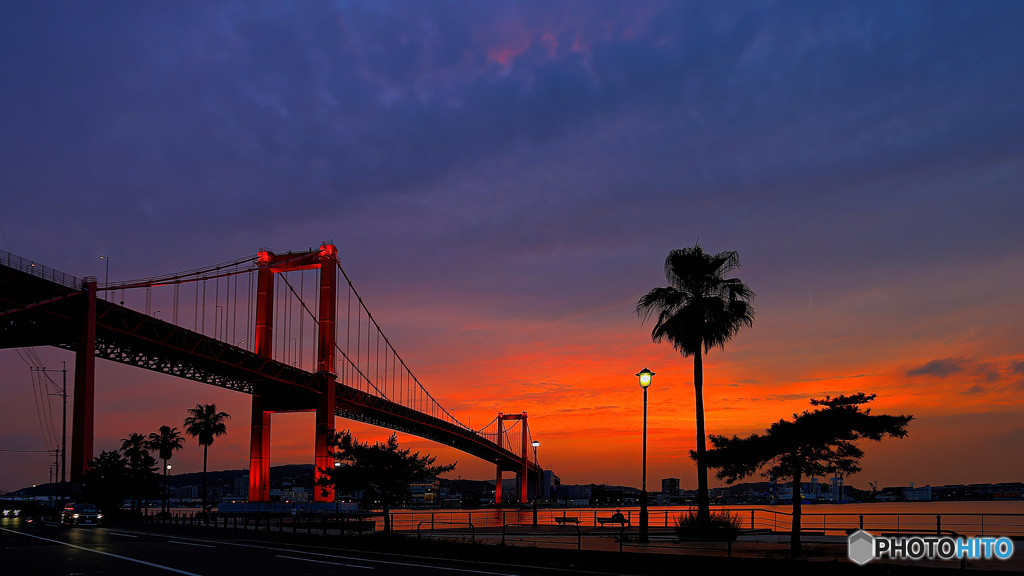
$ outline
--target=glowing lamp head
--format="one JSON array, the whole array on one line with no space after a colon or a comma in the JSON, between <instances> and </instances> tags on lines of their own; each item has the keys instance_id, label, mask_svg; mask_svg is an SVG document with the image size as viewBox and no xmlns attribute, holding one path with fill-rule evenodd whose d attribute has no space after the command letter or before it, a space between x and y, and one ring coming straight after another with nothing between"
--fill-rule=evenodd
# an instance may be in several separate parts
<instances>
[{"instance_id":1,"label":"glowing lamp head","mask_svg":"<svg viewBox=\"0 0 1024 576\"><path fill-rule=\"evenodd\" d=\"M532 446L535 448L539 447L540 443L539 441L535 440L532 441Z\"/></svg>"},{"instance_id":2,"label":"glowing lamp head","mask_svg":"<svg viewBox=\"0 0 1024 576\"><path fill-rule=\"evenodd\" d=\"M645 367L643 370L636 374L639 378L640 387L646 389L651 385L652 377L656 374L651 371Z\"/></svg>"}]
</instances>

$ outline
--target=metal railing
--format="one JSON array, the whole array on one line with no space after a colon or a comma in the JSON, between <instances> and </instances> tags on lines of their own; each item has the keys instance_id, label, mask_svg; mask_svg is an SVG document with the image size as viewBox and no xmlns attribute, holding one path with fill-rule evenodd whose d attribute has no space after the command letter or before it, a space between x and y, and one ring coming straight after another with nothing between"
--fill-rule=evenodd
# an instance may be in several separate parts
<instances>
[{"instance_id":1,"label":"metal railing","mask_svg":"<svg viewBox=\"0 0 1024 576\"><path fill-rule=\"evenodd\" d=\"M475 543L475 526L470 522L441 522L442 525L447 526L468 526L470 530L470 541ZM422 527L425 523L430 525L429 531L435 531L436 523L432 520L425 520L418 523L416 531L418 540L422 538ZM446 531L446 536L452 536L452 533Z\"/></svg>"},{"instance_id":2,"label":"metal railing","mask_svg":"<svg viewBox=\"0 0 1024 576\"><path fill-rule=\"evenodd\" d=\"M502 527L501 540L501 545L506 545L506 539L508 535L517 536L538 536L542 535L541 529L562 529L571 528L575 530L577 543L576 541L577 550L582 550L582 532L579 526L573 525L568 526L564 525L544 525L541 527L535 527L532 523L526 524L507 524ZM516 528L529 528L529 530L522 530L518 532L509 532L509 527ZM550 539L545 539L544 542L550 544L554 542ZM544 530L543 534L550 534L550 531Z\"/></svg>"},{"instance_id":3,"label":"metal railing","mask_svg":"<svg viewBox=\"0 0 1024 576\"><path fill-rule=\"evenodd\" d=\"M76 277L59 271L2 250L0 250L0 265L25 272L32 275L64 286L76 290L81 290L83 280Z\"/></svg>"},{"instance_id":4,"label":"metal railing","mask_svg":"<svg viewBox=\"0 0 1024 576\"><path fill-rule=\"evenodd\" d=\"M818 512L805 510L801 515L801 532L838 536L860 529L881 533L943 533L951 531L964 535L978 536L995 535L1024 537L1024 513L913 512ZM498 509L411 511L391 512L392 524L397 531L414 531L419 521L442 523L471 523L478 528L498 528L506 525L531 522L532 509ZM727 512L735 518L743 531L787 532L792 529L793 513L787 509L732 507L723 508L715 507L715 511ZM579 520L568 524L602 530L600 519L608 517L616 509L610 508L549 508L538 511L538 523L545 526L558 526L562 518L572 517ZM679 517L691 511L689 507L655 508L649 511L649 527L663 530L673 530ZM621 509L629 525L637 525L636 509ZM616 525L603 528L609 532L620 527Z\"/></svg>"}]
</instances>

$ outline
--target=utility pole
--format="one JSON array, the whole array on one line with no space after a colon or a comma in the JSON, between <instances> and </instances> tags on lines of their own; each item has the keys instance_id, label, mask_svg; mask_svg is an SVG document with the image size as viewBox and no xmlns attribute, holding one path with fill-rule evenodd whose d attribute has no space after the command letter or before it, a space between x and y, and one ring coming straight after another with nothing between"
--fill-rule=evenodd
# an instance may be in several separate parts
<instances>
[{"instance_id":1,"label":"utility pole","mask_svg":"<svg viewBox=\"0 0 1024 576\"><path fill-rule=\"evenodd\" d=\"M62 372L63 376L61 392L53 395L61 396L63 401L62 424L62 436L61 445L58 451L58 458L56 463L59 470L59 502L62 508L64 499L64 489L66 485L66 462L67 458L66 451L67 429L67 380L66 361L62 361L62 370L49 370L45 368L30 368L30 371L46 373L51 372Z\"/></svg>"}]
</instances>

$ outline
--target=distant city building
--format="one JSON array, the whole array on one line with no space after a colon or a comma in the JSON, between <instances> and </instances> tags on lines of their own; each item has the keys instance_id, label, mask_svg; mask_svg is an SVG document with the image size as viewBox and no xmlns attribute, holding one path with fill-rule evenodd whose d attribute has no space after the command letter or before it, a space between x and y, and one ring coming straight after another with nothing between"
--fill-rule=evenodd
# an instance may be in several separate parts
<instances>
[{"instance_id":1,"label":"distant city building","mask_svg":"<svg viewBox=\"0 0 1024 576\"><path fill-rule=\"evenodd\" d=\"M802 501L808 501L813 502L822 499L821 485L819 483L817 478L812 477L809 482L802 482L799 496ZM792 482L786 482L784 483L775 483L771 492L773 501L780 502L792 502L793 498Z\"/></svg>"},{"instance_id":2,"label":"distant city building","mask_svg":"<svg viewBox=\"0 0 1024 576\"><path fill-rule=\"evenodd\" d=\"M186 485L178 488L174 490L175 498L181 501L198 500L200 490L198 486L190 485Z\"/></svg>"},{"instance_id":3,"label":"distant city building","mask_svg":"<svg viewBox=\"0 0 1024 576\"><path fill-rule=\"evenodd\" d=\"M410 504L413 506L433 506L440 505L440 501L439 479L435 479L410 483Z\"/></svg>"},{"instance_id":4,"label":"distant city building","mask_svg":"<svg viewBox=\"0 0 1024 576\"><path fill-rule=\"evenodd\" d=\"M560 501L564 500L567 501L571 500L576 501L585 501L589 504L592 493L593 485L559 485L555 492L555 498Z\"/></svg>"},{"instance_id":5,"label":"distant city building","mask_svg":"<svg viewBox=\"0 0 1024 576\"><path fill-rule=\"evenodd\" d=\"M932 489L930 485L916 488L911 484L909 488L903 488L903 498L907 501L932 501Z\"/></svg>"},{"instance_id":6,"label":"distant city building","mask_svg":"<svg viewBox=\"0 0 1024 576\"><path fill-rule=\"evenodd\" d=\"M555 496L560 485L560 478L551 470L544 470L543 473L540 496L547 499L553 499Z\"/></svg>"},{"instance_id":7,"label":"distant city building","mask_svg":"<svg viewBox=\"0 0 1024 576\"><path fill-rule=\"evenodd\" d=\"M288 485L281 489L271 489L270 492L271 501L292 502L307 502L311 500L311 495L305 488Z\"/></svg>"},{"instance_id":8,"label":"distant city building","mask_svg":"<svg viewBox=\"0 0 1024 576\"><path fill-rule=\"evenodd\" d=\"M234 478L234 486L233 495L238 498L248 498L249 478L249 474Z\"/></svg>"},{"instance_id":9,"label":"distant city building","mask_svg":"<svg viewBox=\"0 0 1024 576\"><path fill-rule=\"evenodd\" d=\"M666 478L661 480L661 492L670 496L678 496L679 492L680 480L677 478Z\"/></svg>"}]
</instances>

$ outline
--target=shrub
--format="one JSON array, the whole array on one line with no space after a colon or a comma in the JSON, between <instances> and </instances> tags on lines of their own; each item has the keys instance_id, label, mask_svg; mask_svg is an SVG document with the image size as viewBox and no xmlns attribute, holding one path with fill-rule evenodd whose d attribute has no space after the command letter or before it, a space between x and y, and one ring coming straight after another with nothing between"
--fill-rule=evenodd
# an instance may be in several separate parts
<instances>
[{"instance_id":1,"label":"shrub","mask_svg":"<svg viewBox=\"0 0 1024 576\"><path fill-rule=\"evenodd\" d=\"M740 531L740 521L738 517L732 515L727 511L711 511L710 524L699 524L696 510L691 510L676 519L676 534L681 539L709 539L727 541L735 541Z\"/></svg>"}]
</instances>

